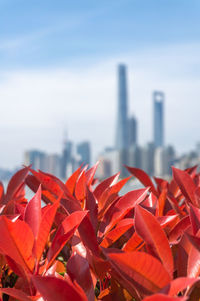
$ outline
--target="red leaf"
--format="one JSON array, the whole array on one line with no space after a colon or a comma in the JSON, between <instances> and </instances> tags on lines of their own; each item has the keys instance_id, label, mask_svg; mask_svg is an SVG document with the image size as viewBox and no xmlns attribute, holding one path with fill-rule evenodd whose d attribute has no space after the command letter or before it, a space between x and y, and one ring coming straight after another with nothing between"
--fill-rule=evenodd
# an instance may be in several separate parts
<instances>
[{"instance_id":1,"label":"red leaf","mask_svg":"<svg viewBox=\"0 0 200 301\"><path fill-rule=\"evenodd\" d=\"M87 301L87 298L84 292L80 286L76 285L75 285L68 279L61 279L50 276L44 277L38 276L34 276L33 275L32 280L35 286L40 293L46 301L53 301L57 300L62 301L70 300L83 301Z\"/></svg>"},{"instance_id":2,"label":"red leaf","mask_svg":"<svg viewBox=\"0 0 200 301\"><path fill-rule=\"evenodd\" d=\"M80 201L85 199L86 191L86 182L85 171L83 170L79 176L79 178L77 180L75 188L75 195L77 200L81 200Z\"/></svg>"},{"instance_id":3,"label":"red leaf","mask_svg":"<svg viewBox=\"0 0 200 301\"><path fill-rule=\"evenodd\" d=\"M53 223L56 212L59 205L59 202L56 202L52 205L47 205L45 209L46 209L43 215L42 216L39 230L38 237L35 244L35 252L37 260L39 260L44 250L49 234L50 231Z\"/></svg>"},{"instance_id":4,"label":"red leaf","mask_svg":"<svg viewBox=\"0 0 200 301\"><path fill-rule=\"evenodd\" d=\"M190 218L193 230L193 234L195 235L197 233L200 228L200 209L196 207L194 207L191 203L190 206Z\"/></svg>"},{"instance_id":5,"label":"red leaf","mask_svg":"<svg viewBox=\"0 0 200 301\"><path fill-rule=\"evenodd\" d=\"M0 248L3 252L14 260L17 264L23 268L25 272L32 271L34 267L34 259L32 256L32 250L34 241L34 237L32 232L28 225L24 221L18 220L14 222L8 219L4 216L0 216Z\"/></svg>"},{"instance_id":6,"label":"red leaf","mask_svg":"<svg viewBox=\"0 0 200 301\"><path fill-rule=\"evenodd\" d=\"M70 193L73 195L76 184L76 182L80 174L82 166L80 166L68 179L65 184Z\"/></svg>"},{"instance_id":7,"label":"red leaf","mask_svg":"<svg viewBox=\"0 0 200 301\"><path fill-rule=\"evenodd\" d=\"M188 297L178 297L180 298L168 296L161 294L156 294L151 296L150 296L143 299L143 301L184 301L188 300Z\"/></svg>"},{"instance_id":8,"label":"red leaf","mask_svg":"<svg viewBox=\"0 0 200 301\"><path fill-rule=\"evenodd\" d=\"M171 281L162 291L162 293L164 293L168 295L169 296L174 296L178 295L178 293L184 290L189 286L190 287L196 282L200 280L196 278L183 277L179 277Z\"/></svg>"},{"instance_id":9,"label":"red leaf","mask_svg":"<svg viewBox=\"0 0 200 301\"><path fill-rule=\"evenodd\" d=\"M48 265L49 267L55 258L59 253L67 242L73 235L76 230L77 229L88 212L86 211L77 211L68 216L67 216L58 229L53 240L50 248L47 255L48 261L49 261Z\"/></svg>"},{"instance_id":10,"label":"red leaf","mask_svg":"<svg viewBox=\"0 0 200 301\"><path fill-rule=\"evenodd\" d=\"M2 182L0 182L0 204L2 204L4 199L4 188Z\"/></svg>"},{"instance_id":11,"label":"red leaf","mask_svg":"<svg viewBox=\"0 0 200 301\"><path fill-rule=\"evenodd\" d=\"M5 198L5 203L9 202L14 196L17 192L20 187L23 183L29 172L29 167L26 167L20 170L16 173L13 176L9 182L7 189L6 195Z\"/></svg>"},{"instance_id":12,"label":"red leaf","mask_svg":"<svg viewBox=\"0 0 200 301\"><path fill-rule=\"evenodd\" d=\"M94 193L95 196L98 201L99 199L102 194L112 183L118 179L120 173L118 173L108 178L103 181L95 188Z\"/></svg>"},{"instance_id":13,"label":"red leaf","mask_svg":"<svg viewBox=\"0 0 200 301\"><path fill-rule=\"evenodd\" d=\"M135 251L136 249L139 250L144 244L144 243L140 236L135 232L134 232L132 236L124 246L123 249L126 252Z\"/></svg>"},{"instance_id":14,"label":"red leaf","mask_svg":"<svg viewBox=\"0 0 200 301\"><path fill-rule=\"evenodd\" d=\"M188 257L187 272L187 276L190 277L198 277L200 273L200 248L198 249L192 245L191 249L190 249Z\"/></svg>"},{"instance_id":15,"label":"red leaf","mask_svg":"<svg viewBox=\"0 0 200 301\"><path fill-rule=\"evenodd\" d=\"M111 245L120 237L129 229L134 225L133 219L129 218L125 219L124 219L118 223L114 230L110 231L104 238L100 245L105 248L109 247Z\"/></svg>"},{"instance_id":16,"label":"red leaf","mask_svg":"<svg viewBox=\"0 0 200 301\"><path fill-rule=\"evenodd\" d=\"M37 192L34 196L29 202L25 209L24 218L25 222L29 225L33 232L35 239L37 240L40 225L41 221L41 187L40 185Z\"/></svg>"},{"instance_id":17,"label":"red leaf","mask_svg":"<svg viewBox=\"0 0 200 301\"><path fill-rule=\"evenodd\" d=\"M93 191L92 193L88 187L86 187L86 200L85 209L88 210L89 210L89 214L91 222L95 232L96 232L98 223L98 208L97 201L95 197Z\"/></svg>"},{"instance_id":18,"label":"red leaf","mask_svg":"<svg viewBox=\"0 0 200 301\"><path fill-rule=\"evenodd\" d=\"M121 277L133 283L134 286L140 291L145 294L153 293L157 292L162 288L167 285L170 281L170 277L168 273L163 266L157 259L150 255L146 253L142 252L129 252L127 253L107 254L107 256L110 260L110 262L114 269L119 273L120 273Z\"/></svg>"},{"instance_id":19,"label":"red leaf","mask_svg":"<svg viewBox=\"0 0 200 301\"><path fill-rule=\"evenodd\" d=\"M163 230L160 225L156 219L151 213L139 206L136 206L135 211L135 228L138 235L142 237L147 244L151 246L151 247L161 260L164 266L172 277L174 269L173 264L173 258L171 250L169 244L168 240Z\"/></svg>"},{"instance_id":20,"label":"red leaf","mask_svg":"<svg viewBox=\"0 0 200 301\"><path fill-rule=\"evenodd\" d=\"M86 180L88 188L89 187L91 186L89 185L92 185L95 173L96 173L97 168L99 164L99 161L97 161L97 163L88 170L85 172Z\"/></svg>"},{"instance_id":21,"label":"red leaf","mask_svg":"<svg viewBox=\"0 0 200 301\"><path fill-rule=\"evenodd\" d=\"M99 217L101 218L109 208L112 203L118 196L118 194L119 192L131 177L132 176L128 177L109 187L104 191L99 199L98 203L99 211Z\"/></svg>"},{"instance_id":22,"label":"red leaf","mask_svg":"<svg viewBox=\"0 0 200 301\"><path fill-rule=\"evenodd\" d=\"M187 200L191 201L194 205L198 205L197 202L195 194L196 187L190 175L186 172L172 167L173 172L173 176L175 180L181 191Z\"/></svg>"},{"instance_id":23,"label":"red leaf","mask_svg":"<svg viewBox=\"0 0 200 301\"><path fill-rule=\"evenodd\" d=\"M32 173L36 178L43 186L44 188L48 190L52 193L57 197L57 199L64 195L69 198L71 199L75 199L69 192L65 184L56 177L50 174L42 172L42 171L37 172L31 169L30 170Z\"/></svg>"},{"instance_id":24,"label":"red leaf","mask_svg":"<svg viewBox=\"0 0 200 301\"><path fill-rule=\"evenodd\" d=\"M138 168L128 167L130 166L125 166L130 173L134 176L146 187L150 187L150 191L156 195L157 196L158 196L158 192L157 192L153 183L149 176L142 170Z\"/></svg>"},{"instance_id":25,"label":"red leaf","mask_svg":"<svg viewBox=\"0 0 200 301\"><path fill-rule=\"evenodd\" d=\"M0 292L8 295L12 297L18 299L16 300L25 301L32 301L32 298L26 295L23 291L13 288L0 288Z\"/></svg>"},{"instance_id":26,"label":"red leaf","mask_svg":"<svg viewBox=\"0 0 200 301\"><path fill-rule=\"evenodd\" d=\"M147 195L149 189L147 188L143 189L140 189L129 192L122 197L116 202L110 208L106 213L104 216L99 228L100 236L101 236L111 230L117 222L123 218L131 209L135 207L135 205L143 201Z\"/></svg>"},{"instance_id":27,"label":"red leaf","mask_svg":"<svg viewBox=\"0 0 200 301\"><path fill-rule=\"evenodd\" d=\"M187 216L183 218L173 227L174 228L170 231L169 236L169 242L175 244L181 239L181 237L186 229L191 225L189 216Z\"/></svg>"},{"instance_id":28,"label":"red leaf","mask_svg":"<svg viewBox=\"0 0 200 301\"><path fill-rule=\"evenodd\" d=\"M82 288L86 294L87 297L89 301L93 301L95 299L93 282L92 279L90 271L90 268L87 260L78 254L75 254L71 256L67 263L67 269L68 273L72 280L72 281L76 280L77 282Z\"/></svg>"}]
</instances>

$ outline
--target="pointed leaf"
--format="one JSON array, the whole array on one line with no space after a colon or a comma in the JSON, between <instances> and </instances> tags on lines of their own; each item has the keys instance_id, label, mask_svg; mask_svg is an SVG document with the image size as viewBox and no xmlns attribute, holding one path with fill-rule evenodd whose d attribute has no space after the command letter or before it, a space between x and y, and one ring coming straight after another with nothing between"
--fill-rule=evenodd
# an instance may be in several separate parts
<instances>
[{"instance_id":1,"label":"pointed leaf","mask_svg":"<svg viewBox=\"0 0 200 301\"><path fill-rule=\"evenodd\" d=\"M57 231L47 255L48 261L49 261L48 265L49 267L55 258L59 253L67 242L73 235L74 233L81 223L83 219L84 219L88 212L86 211L77 211L66 217L65 219L60 226Z\"/></svg>"},{"instance_id":2,"label":"pointed leaf","mask_svg":"<svg viewBox=\"0 0 200 301\"><path fill-rule=\"evenodd\" d=\"M135 232L134 232L130 239L128 241L124 246L122 249L124 249L122 250L126 252L135 251L136 249L139 250L144 244L143 238L142 240L141 237Z\"/></svg>"},{"instance_id":3,"label":"pointed leaf","mask_svg":"<svg viewBox=\"0 0 200 301\"><path fill-rule=\"evenodd\" d=\"M178 295L178 293L184 290L188 287L194 286L192 285L198 281L200 280L196 278L183 277L179 277L171 281L162 291L162 293L164 293L168 295L169 296L174 296Z\"/></svg>"},{"instance_id":4,"label":"pointed leaf","mask_svg":"<svg viewBox=\"0 0 200 301\"><path fill-rule=\"evenodd\" d=\"M8 219L4 216L0 216L0 248L4 253L10 257L19 265L23 268L25 272L32 272L34 265L34 259L32 256L32 250L34 241L34 237L32 232L29 226L25 222L18 219L14 222Z\"/></svg>"},{"instance_id":5,"label":"pointed leaf","mask_svg":"<svg viewBox=\"0 0 200 301\"><path fill-rule=\"evenodd\" d=\"M93 226L95 233L97 228L98 222L98 208L97 201L95 197L93 192L87 187L86 188L86 198L85 209L88 210L89 210L89 214L92 226Z\"/></svg>"},{"instance_id":6,"label":"pointed leaf","mask_svg":"<svg viewBox=\"0 0 200 301\"><path fill-rule=\"evenodd\" d=\"M138 204L144 200L147 195L149 189L145 189L140 189L129 192L122 197L112 206L110 208L106 213L99 227L100 235L101 236L112 229L116 223L124 217L131 209L135 207L136 204Z\"/></svg>"},{"instance_id":7,"label":"pointed leaf","mask_svg":"<svg viewBox=\"0 0 200 301\"><path fill-rule=\"evenodd\" d=\"M41 257L48 239L49 233L51 229L55 216L57 209L59 205L59 203L58 201L51 205L47 205L46 208L45 212L42 216L39 230L38 237L35 244L35 252L37 260L39 260Z\"/></svg>"},{"instance_id":8,"label":"pointed leaf","mask_svg":"<svg viewBox=\"0 0 200 301\"><path fill-rule=\"evenodd\" d=\"M82 201L80 200L84 200L86 193L86 180L85 171L83 170L79 176L79 178L77 180L75 188L75 193L76 199Z\"/></svg>"},{"instance_id":9,"label":"pointed leaf","mask_svg":"<svg viewBox=\"0 0 200 301\"><path fill-rule=\"evenodd\" d=\"M72 195L74 194L74 190L76 185L76 182L80 174L82 167L81 165L68 179L65 184L67 188Z\"/></svg>"},{"instance_id":10,"label":"pointed leaf","mask_svg":"<svg viewBox=\"0 0 200 301\"><path fill-rule=\"evenodd\" d=\"M161 294L156 294L151 296L150 296L143 299L143 301L184 301L188 300L188 297L184 296L186 297L178 297L180 298L168 296Z\"/></svg>"},{"instance_id":11,"label":"pointed leaf","mask_svg":"<svg viewBox=\"0 0 200 301\"><path fill-rule=\"evenodd\" d=\"M158 193L159 192L157 192L153 183L149 176L142 170L138 168L128 167L130 166L125 166L130 173L134 176L146 187L150 187L150 191L156 195L157 197Z\"/></svg>"},{"instance_id":12,"label":"pointed leaf","mask_svg":"<svg viewBox=\"0 0 200 301\"><path fill-rule=\"evenodd\" d=\"M116 254L112 253L106 255L110 260L110 262L114 269L120 274L122 278L126 279L132 282L135 287L141 292L146 294L158 292L158 291L169 283L171 278L168 273L163 266L157 259L150 255L146 253L142 252L129 252L127 253L122 253Z\"/></svg>"},{"instance_id":13,"label":"pointed leaf","mask_svg":"<svg viewBox=\"0 0 200 301\"><path fill-rule=\"evenodd\" d=\"M25 222L29 225L33 232L35 239L37 239L39 231L41 220L41 187L40 185L37 192L34 196L29 202L25 209L24 218Z\"/></svg>"},{"instance_id":14,"label":"pointed leaf","mask_svg":"<svg viewBox=\"0 0 200 301\"><path fill-rule=\"evenodd\" d=\"M171 250L169 244L168 240L163 230L160 225L156 219L151 213L139 206L136 206L135 211L135 227L137 234L143 238L146 243L150 246L159 257L163 263L164 266L172 277L174 269L173 264L173 258Z\"/></svg>"},{"instance_id":15,"label":"pointed leaf","mask_svg":"<svg viewBox=\"0 0 200 301\"><path fill-rule=\"evenodd\" d=\"M190 218L193 230L193 231L194 236L198 231L200 228L200 209L196 207L191 204L190 205Z\"/></svg>"},{"instance_id":16,"label":"pointed leaf","mask_svg":"<svg viewBox=\"0 0 200 301\"><path fill-rule=\"evenodd\" d=\"M128 218L119 222L117 226L111 231L106 235L105 236L103 240L100 245L105 248L109 247L111 245L128 230L132 227L133 227L134 223L133 219L129 218Z\"/></svg>"},{"instance_id":17,"label":"pointed leaf","mask_svg":"<svg viewBox=\"0 0 200 301\"><path fill-rule=\"evenodd\" d=\"M32 298L26 295L23 291L13 288L0 288L0 292L8 295L14 298L15 298L20 301L32 301Z\"/></svg>"},{"instance_id":18,"label":"pointed leaf","mask_svg":"<svg viewBox=\"0 0 200 301\"><path fill-rule=\"evenodd\" d=\"M112 183L118 179L119 175L119 173L116 174L108 178L103 181L95 188L94 193L95 196L98 201L99 199L102 194Z\"/></svg>"},{"instance_id":19,"label":"pointed leaf","mask_svg":"<svg viewBox=\"0 0 200 301\"><path fill-rule=\"evenodd\" d=\"M54 277L50 276L44 277L38 276L34 276L33 275L32 280L35 286L40 293L46 301L53 301L57 300L62 301L70 300L83 301L87 301L87 298L80 286L76 285L76 286L68 279L61 279Z\"/></svg>"},{"instance_id":20,"label":"pointed leaf","mask_svg":"<svg viewBox=\"0 0 200 301\"><path fill-rule=\"evenodd\" d=\"M7 190L5 198L5 203L9 202L14 196L17 192L20 187L23 183L29 172L29 167L26 167L20 170L16 173L15 173L11 179L8 184Z\"/></svg>"},{"instance_id":21,"label":"pointed leaf","mask_svg":"<svg viewBox=\"0 0 200 301\"><path fill-rule=\"evenodd\" d=\"M99 161L97 161L96 164L86 171L85 174L88 188L89 186L90 188L90 184L91 186L93 181L98 165L99 165Z\"/></svg>"},{"instance_id":22,"label":"pointed leaf","mask_svg":"<svg viewBox=\"0 0 200 301\"><path fill-rule=\"evenodd\" d=\"M73 282L75 279L80 286L81 286L85 293L89 301L93 301L95 299L93 282L92 279L90 271L90 268L87 260L78 254L75 254L71 256L67 263L67 270L69 275Z\"/></svg>"},{"instance_id":23,"label":"pointed leaf","mask_svg":"<svg viewBox=\"0 0 200 301\"><path fill-rule=\"evenodd\" d=\"M187 216L183 218L173 227L174 228L170 231L169 236L169 242L174 244L174 243L176 244L183 234L186 229L191 225L189 216Z\"/></svg>"},{"instance_id":24,"label":"pointed leaf","mask_svg":"<svg viewBox=\"0 0 200 301\"><path fill-rule=\"evenodd\" d=\"M172 169L173 171L173 176L175 180L181 191L187 200L191 201L194 205L197 205L197 202L195 194L196 187L191 177L187 172L177 169L173 167Z\"/></svg>"}]
</instances>

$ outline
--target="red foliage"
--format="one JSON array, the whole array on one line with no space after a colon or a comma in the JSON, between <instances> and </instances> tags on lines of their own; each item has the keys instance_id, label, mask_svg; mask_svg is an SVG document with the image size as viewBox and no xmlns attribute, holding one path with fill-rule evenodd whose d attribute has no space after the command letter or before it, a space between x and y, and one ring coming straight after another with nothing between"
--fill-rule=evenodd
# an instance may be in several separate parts
<instances>
[{"instance_id":1,"label":"red foliage","mask_svg":"<svg viewBox=\"0 0 200 301\"><path fill-rule=\"evenodd\" d=\"M103 181L97 185L94 178L98 162L93 168L81 167L64 183L52 175L26 167L15 174L10 181L6 192L0 182L0 301L11 300L31 301L80 300L100 300L104 301L115 300L144 300L148 301L159 300L200 300L200 174L197 173L197 168L193 167L184 171L173 168L173 178L170 183L163 179L154 178L154 182L144 171L131 167L127 167L131 177L118 181L119 173ZM120 197L119 192L126 183L132 176L138 178L145 188L131 191ZM25 189L26 184L36 194L29 202L26 198ZM45 206L41 207L42 200Z\"/></svg>"}]
</instances>

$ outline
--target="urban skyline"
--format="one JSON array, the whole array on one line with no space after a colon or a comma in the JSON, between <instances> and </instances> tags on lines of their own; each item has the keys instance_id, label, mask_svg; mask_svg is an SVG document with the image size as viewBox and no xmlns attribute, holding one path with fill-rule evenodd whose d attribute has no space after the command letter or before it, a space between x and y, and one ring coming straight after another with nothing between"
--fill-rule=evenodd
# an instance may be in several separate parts
<instances>
[{"instance_id":1,"label":"urban skyline","mask_svg":"<svg viewBox=\"0 0 200 301\"><path fill-rule=\"evenodd\" d=\"M113 144L108 145L98 156L96 159L101 161L100 168L97 174L102 178L108 177L121 170L121 176L125 177L127 173L123 166L124 164L142 169L152 176L169 176L171 173L171 165L186 167L190 164L191 160L199 159L199 156L195 154L190 154L188 158L184 156L180 158L176 155L174 147L169 145L165 145L164 140L165 133L164 131L165 127L164 123L165 117L164 104L165 96L163 91L152 91L152 101L153 113L152 124L153 134L148 143L142 146L138 144L138 123L136 118L129 109L129 102L128 98L129 92L129 88L127 84L128 80L128 69L126 65L121 63L117 67L117 97L116 102L117 112L116 116L115 137ZM75 149L74 142L65 137L63 147L60 154L49 154L36 150L30 150L25 153L25 165L32 164L33 168L40 169L54 174L58 177L65 179L82 164L86 164L91 167L91 141L80 142Z\"/></svg>"}]
</instances>

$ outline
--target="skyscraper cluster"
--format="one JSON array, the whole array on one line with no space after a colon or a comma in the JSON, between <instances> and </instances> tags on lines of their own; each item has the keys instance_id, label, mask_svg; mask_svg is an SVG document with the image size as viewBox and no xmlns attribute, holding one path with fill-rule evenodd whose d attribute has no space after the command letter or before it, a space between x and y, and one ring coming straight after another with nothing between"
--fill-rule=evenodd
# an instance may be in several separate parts
<instances>
[{"instance_id":1,"label":"skyscraper cluster","mask_svg":"<svg viewBox=\"0 0 200 301\"><path fill-rule=\"evenodd\" d=\"M76 147L73 142L67 139L65 139L62 150L61 154L48 154L44 152L37 150L30 150L25 152L24 157L24 161L25 165L32 165L32 168L37 170L38 169L51 174L54 174L55 176L64 180L72 174L81 164L90 165L91 161L91 149L89 141L80 142Z\"/></svg>"},{"instance_id":2,"label":"skyscraper cluster","mask_svg":"<svg viewBox=\"0 0 200 301\"><path fill-rule=\"evenodd\" d=\"M108 176L120 170L122 176L126 176L126 171L123 165L128 165L143 169L151 175L161 176L170 174L170 167L175 157L175 153L173 147L164 145L164 106L165 96L163 92L159 91L153 91L153 139L144 146L142 147L138 145L137 132L138 127L136 118L130 114L129 110L128 101L127 72L127 66L121 63L118 67L117 75L118 81L117 85L118 89L117 110L117 120L116 129L115 146L112 148L108 148L101 154L100 158L105 169L105 173L104 176ZM102 175L104 172L102 167L102 169Z\"/></svg>"}]
</instances>

